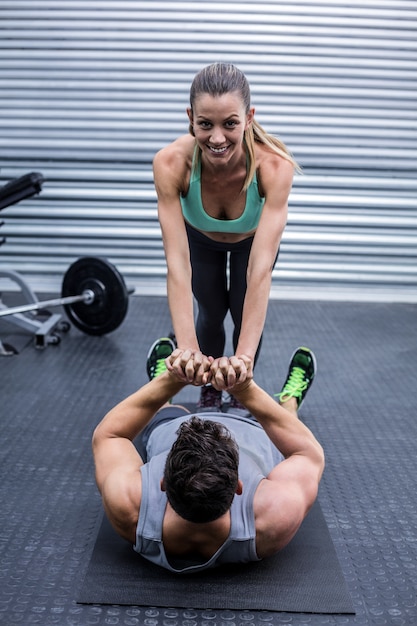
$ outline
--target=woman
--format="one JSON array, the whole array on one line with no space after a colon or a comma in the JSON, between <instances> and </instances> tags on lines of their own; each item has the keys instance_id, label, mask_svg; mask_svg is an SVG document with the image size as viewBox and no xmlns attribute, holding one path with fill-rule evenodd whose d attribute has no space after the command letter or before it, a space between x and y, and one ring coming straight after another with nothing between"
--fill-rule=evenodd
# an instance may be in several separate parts
<instances>
[{"instance_id":1,"label":"woman","mask_svg":"<svg viewBox=\"0 0 417 626\"><path fill-rule=\"evenodd\" d=\"M234 324L233 345L236 357L247 355L255 364L259 349L266 315L273 269L287 218L287 205L296 163L284 144L264 131L254 118L255 109L251 106L249 84L244 74L232 64L216 63L206 67L195 76L190 91L190 106L187 110L190 134L182 136L156 154L154 161L154 178L158 199L158 212L167 263L167 294L176 341L180 350L190 349L217 358L224 354L225 342L224 320L229 310ZM197 408L221 407L221 393L210 386L204 386ZM198 304L198 316L194 324L193 294ZM239 404L232 398L232 407ZM229 262L229 279L226 273Z\"/></svg>"}]
</instances>

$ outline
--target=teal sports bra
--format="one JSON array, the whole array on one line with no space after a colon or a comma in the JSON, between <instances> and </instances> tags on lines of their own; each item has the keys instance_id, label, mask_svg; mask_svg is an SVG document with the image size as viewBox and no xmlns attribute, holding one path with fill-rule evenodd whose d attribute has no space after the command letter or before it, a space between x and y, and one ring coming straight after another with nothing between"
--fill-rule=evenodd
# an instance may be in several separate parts
<instances>
[{"instance_id":1,"label":"teal sports bra","mask_svg":"<svg viewBox=\"0 0 417 626\"><path fill-rule=\"evenodd\" d=\"M257 228L266 198L260 197L256 173L246 192L246 202L244 210L241 216L232 220L224 220L211 217L205 211L202 203L201 192L201 159L199 159L195 168L194 166L195 154L194 156L188 193L184 196L180 196L183 217L189 225L201 231L206 232L236 233L241 234L249 232Z\"/></svg>"}]
</instances>

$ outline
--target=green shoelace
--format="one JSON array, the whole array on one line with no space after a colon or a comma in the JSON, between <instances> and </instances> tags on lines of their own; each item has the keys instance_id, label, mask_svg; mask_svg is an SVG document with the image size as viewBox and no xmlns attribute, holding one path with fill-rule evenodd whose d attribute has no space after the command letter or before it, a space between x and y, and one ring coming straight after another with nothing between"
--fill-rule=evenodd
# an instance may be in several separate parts
<instances>
[{"instance_id":1,"label":"green shoelace","mask_svg":"<svg viewBox=\"0 0 417 626\"><path fill-rule=\"evenodd\" d=\"M305 372L302 368L294 367L291 372L290 376L285 386L281 392L273 395L281 400L285 397L292 397L301 398L302 392L306 389L308 385L305 376Z\"/></svg>"},{"instance_id":2,"label":"green shoelace","mask_svg":"<svg viewBox=\"0 0 417 626\"><path fill-rule=\"evenodd\" d=\"M154 378L166 371L165 359L163 358L159 358L161 359L157 359L155 368L153 376Z\"/></svg>"}]
</instances>

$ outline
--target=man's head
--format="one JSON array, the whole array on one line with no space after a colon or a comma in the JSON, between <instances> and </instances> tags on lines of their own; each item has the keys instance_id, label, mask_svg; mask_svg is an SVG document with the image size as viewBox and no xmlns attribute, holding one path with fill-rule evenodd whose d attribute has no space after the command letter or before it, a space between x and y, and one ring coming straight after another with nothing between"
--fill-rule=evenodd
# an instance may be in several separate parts
<instances>
[{"instance_id":1,"label":"man's head","mask_svg":"<svg viewBox=\"0 0 417 626\"><path fill-rule=\"evenodd\" d=\"M164 473L163 486L170 504L176 513L186 520L197 523L207 523L219 518L229 510L234 496L239 489L238 476L238 468L239 454L237 445L229 430L220 423L208 420L203 420L195 416L181 424L177 432L178 437L167 456Z\"/></svg>"}]
</instances>

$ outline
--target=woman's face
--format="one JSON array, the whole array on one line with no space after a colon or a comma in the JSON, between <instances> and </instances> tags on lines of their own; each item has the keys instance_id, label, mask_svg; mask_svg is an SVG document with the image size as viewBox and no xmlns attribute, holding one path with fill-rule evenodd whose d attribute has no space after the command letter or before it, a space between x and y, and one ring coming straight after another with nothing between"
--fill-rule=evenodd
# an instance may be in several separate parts
<instances>
[{"instance_id":1,"label":"woman's face","mask_svg":"<svg viewBox=\"0 0 417 626\"><path fill-rule=\"evenodd\" d=\"M204 156L214 163L219 162L225 163L235 154L241 155L244 135L244 131L252 121L254 113L254 108L247 115L243 103L238 93L233 92L218 96L212 96L208 94L200 94L194 104L193 110L187 109L188 116L193 127L195 138Z\"/></svg>"}]
</instances>

